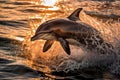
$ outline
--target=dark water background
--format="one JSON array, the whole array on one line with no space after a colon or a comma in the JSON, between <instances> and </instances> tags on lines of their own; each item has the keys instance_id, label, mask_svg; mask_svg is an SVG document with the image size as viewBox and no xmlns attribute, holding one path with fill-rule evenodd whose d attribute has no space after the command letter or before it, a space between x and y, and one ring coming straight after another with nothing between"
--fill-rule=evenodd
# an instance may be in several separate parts
<instances>
[{"instance_id":1,"label":"dark water background","mask_svg":"<svg viewBox=\"0 0 120 80\"><path fill-rule=\"evenodd\" d=\"M120 33L119 14L120 6L116 4L115 9L117 9L116 11L112 10L115 8L110 7L108 3L105 4L107 5L100 5L105 3L101 1L100 2L94 1L90 2L90 0L88 1L76 0L60 1L57 5L53 7L49 7L41 4L41 1L35 0L0 0L0 80L55 80L53 79L60 80L120 80L120 70L119 49L119 39L120 41L119 35L120 37L119 31ZM117 54L116 60L114 63L113 60L113 56L115 55L107 55L91 54L87 52L82 51L80 47L71 46L73 54L69 56L64 53L57 42L55 46L54 45L52 50L45 54L42 54L41 49L42 45L45 41L41 41L35 42L33 43L29 41L30 37L34 34L34 32L40 23L45 21L46 20L54 18L58 18L65 17L71 13L72 11L80 6L84 7L87 10L94 10L94 8L99 6L99 10L102 7L101 13L105 14L105 15L101 17L101 15L97 16L97 17L104 18L108 19L110 17L106 14L112 13L118 15L114 22L113 21L115 27L114 27L116 35L114 35L114 36L116 40L116 36L117 36L117 40L115 44L114 45L118 44L115 50ZM111 64L109 71L106 67L108 62L113 62L112 64ZM87 15L86 17L85 19L83 18L84 21L87 21ZM106 6L110 9L104 9L102 8L106 8ZM109 32L109 29L104 32ZM119 3L119 1L115 3ZM96 17L94 13L94 17ZM101 25L103 24L98 23ZM90 4L90 9L89 7ZM79 55L77 54L80 53Z\"/></svg>"}]
</instances>

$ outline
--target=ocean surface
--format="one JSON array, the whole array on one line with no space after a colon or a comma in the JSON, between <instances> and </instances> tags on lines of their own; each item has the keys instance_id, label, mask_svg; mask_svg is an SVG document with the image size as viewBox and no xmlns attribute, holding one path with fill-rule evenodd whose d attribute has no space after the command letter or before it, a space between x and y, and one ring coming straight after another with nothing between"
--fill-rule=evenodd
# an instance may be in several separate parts
<instances>
[{"instance_id":1,"label":"ocean surface","mask_svg":"<svg viewBox=\"0 0 120 80\"><path fill-rule=\"evenodd\" d=\"M120 5L120 1L115 1L107 2L100 0L85 0L87 1L81 0L0 0L0 80L120 80ZM70 15L75 9L80 8L78 7L83 7L83 11L80 14L80 19L84 22L91 25L99 31L100 31L105 41L113 45L114 47L113 53L107 54L99 54L99 52L90 51L81 46L76 46L70 45L71 50L72 54L71 55L67 55L61 47L59 43L55 42L51 49L45 53L42 52L42 48L44 44L45 40L40 40L32 42L31 43L30 38L34 35L35 31L40 24L45 21L48 20L56 18L64 18Z\"/></svg>"}]
</instances>

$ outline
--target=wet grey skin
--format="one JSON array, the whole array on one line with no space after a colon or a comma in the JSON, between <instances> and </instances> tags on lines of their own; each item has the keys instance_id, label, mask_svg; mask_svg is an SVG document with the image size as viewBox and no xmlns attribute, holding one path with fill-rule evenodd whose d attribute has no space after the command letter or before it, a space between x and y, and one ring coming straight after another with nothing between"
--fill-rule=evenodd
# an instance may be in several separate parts
<instances>
[{"instance_id":1,"label":"wet grey skin","mask_svg":"<svg viewBox=\"0 0 120 80\"><path fill-rule=\"evenodd\" d=\"M36 31L34 36L31 39L31 41L33 41L41 39L46 40L46 41L43 48L43 52L45 52L49 50L55 41L58 41L66 53L69 55L71 54L71 52L69 44L75 45L78 46L79 44L82 45L86 46L86 44L89 49L94 48L95 48L97 44L93 44L93 42L94 41L99 44L103 43L103 39L98 35L100 34L99 31L98 31L89 25L81 21L79 17L79 14L82 10L82 8L79 8L77 9L71 14L66 18L56 19L49 20L41 24ZM96 39L94 40L92 41L91 38L94 36L98 38L97 39L94 38L92 39ZM97 41L96 41L96 40L99 40Z\"/></svg>"}]
</instances>

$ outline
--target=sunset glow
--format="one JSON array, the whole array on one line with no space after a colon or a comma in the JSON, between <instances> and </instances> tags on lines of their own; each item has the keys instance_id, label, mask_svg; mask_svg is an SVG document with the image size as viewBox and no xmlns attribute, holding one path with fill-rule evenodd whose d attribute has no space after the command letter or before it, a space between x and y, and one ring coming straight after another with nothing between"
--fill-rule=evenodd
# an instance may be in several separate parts
<instances>
[{"instance_id":1,"label":"sunset glow","mask_svg":"<svg viewBox=\"0 0 120 80\"><path fill-rule=\"evenodd\" d=\"M54 6L55 4L58 0L43 0L42 3L43 5L50 6Z\"/></svg>"},{"instance_id":2,"label":"sunset glow","mask_svg":"<svg viewBox=\"0 0 120 80\"><path fill-rule=\"evenodd\" d=\"M20 37L15 37L16 40L20 41L24 41L24 38Z\"/></svg>"}]
</instances>

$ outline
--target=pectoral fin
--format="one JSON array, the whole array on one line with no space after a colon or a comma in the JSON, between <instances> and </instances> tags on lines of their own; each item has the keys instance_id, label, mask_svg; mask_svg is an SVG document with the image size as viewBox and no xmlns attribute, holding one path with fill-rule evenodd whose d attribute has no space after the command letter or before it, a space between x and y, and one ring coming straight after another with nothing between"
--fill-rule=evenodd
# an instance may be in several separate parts
<instances>
[{"instance_id":1,"label":"pectoral fin","mask_svg":"<svg viewBox=\"0 0 120 80\"><path fill-rule=\"evenodd\" d=\"M70 53L70 49L68 41L62 38L59 38L58 40L60 43L65 52L69 55L70 55L71 51Z\"/></svg>"},{"instance_id":2,"label":"pectoral fin","mask_svg":"<svg viewBox=\"0 0 120 80\"><path fill-rule=\"evenodd\" d=\"M45 52L49 50L53 44L54 42L54 40L47 40L44 45L43 50L43 52Z\"/></svg>"}]
</instances>

